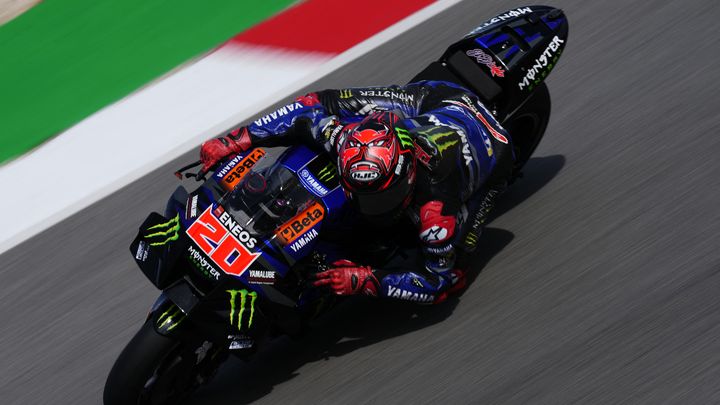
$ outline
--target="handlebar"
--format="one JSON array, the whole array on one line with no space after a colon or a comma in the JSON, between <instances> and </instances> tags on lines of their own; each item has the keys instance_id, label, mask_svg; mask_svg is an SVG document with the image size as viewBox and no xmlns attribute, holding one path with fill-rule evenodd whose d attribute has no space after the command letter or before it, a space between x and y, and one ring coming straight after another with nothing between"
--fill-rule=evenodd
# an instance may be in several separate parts
<instances>
[{"instance_id":1,"label":"handlebar","mask_svg":"<svg viewBox=\"0 0 720 405\"><path fill-rule=\"evenodd\" d=\"M208 171L201 169L196 173L184 173L188 170L201 165L202 162L199 160L197 161L182 167L174 173L178 179L182 179L184 174L185 178L193 178L197 181L205 181L205 176L208 172Z\"/></svg>"}]
</instances>

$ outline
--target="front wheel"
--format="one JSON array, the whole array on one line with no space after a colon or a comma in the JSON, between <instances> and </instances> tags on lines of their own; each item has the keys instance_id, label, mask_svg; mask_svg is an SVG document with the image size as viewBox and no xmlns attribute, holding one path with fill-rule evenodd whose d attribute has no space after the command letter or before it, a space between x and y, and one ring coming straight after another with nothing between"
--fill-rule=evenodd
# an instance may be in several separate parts
<instances>
[{"instance_id":1,"label":"front wheel","mask_svg":"<svg viewBox=\"0 0 720 405\"><path fill-rule=\"evenodd\" d=\"M173 404L188 396L203 380L203 367L218 355L207 341L195 348L157 333L150 319L141 328L120 354L110 372L105 385L103 399L105 405L136 404L140 405Z\"/></svg>"}]
</instances>

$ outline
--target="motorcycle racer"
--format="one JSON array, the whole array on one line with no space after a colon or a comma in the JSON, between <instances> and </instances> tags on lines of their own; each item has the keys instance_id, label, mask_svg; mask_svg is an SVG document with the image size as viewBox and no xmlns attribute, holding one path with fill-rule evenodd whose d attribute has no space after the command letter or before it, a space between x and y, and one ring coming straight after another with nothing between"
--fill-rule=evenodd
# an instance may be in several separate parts
<instances>
[{"instance_id":1,"label":"motorcycle racer","mask_svg":"<svg viewBox=\"0 0 720 405\"><path fill-rule=\"evenodd\" d=\"M321 91L298 97L294 102L222 137L205 142L201 148L202 171L208 171L226 156L257 147L285 146L301 142L329 153L337 163L342 186L351 205L370 224L392 224L406 214L415 226L422 257L419 264L411 257L396 257L382 269L345 260L334 261L330 269L316 274L315 286L327 286L337 295L365 294L423 303L438 303L465 286L465 271L459 257L476 249L480 233L497 197L505 188L512 175L514 159L510 136L471 92L451 82L421 81L402 86L355 88Z\"/></svg>"}]
</instances>

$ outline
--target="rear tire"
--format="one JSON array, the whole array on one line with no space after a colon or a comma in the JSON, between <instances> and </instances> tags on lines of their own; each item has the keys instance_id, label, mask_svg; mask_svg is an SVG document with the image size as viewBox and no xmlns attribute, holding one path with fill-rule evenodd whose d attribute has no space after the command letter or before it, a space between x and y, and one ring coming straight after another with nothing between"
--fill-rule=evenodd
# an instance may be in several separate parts
<instances>
[{"instance_id":1,"label":"rear tire","mask_svg":"<svg viewBox=\"0 0 720 405\"><path fill-rule=\"evenodd\" d=\"M141 328L120 354L110 372L104 389L103 400L105 405L154 404L175 403L191 393L197 385L192 378L195 364L194 358L188 359L187 352L179 341L163 336L156 332L153 323L149 320Z\"/></svg>"},{"instance_id":2,"label":"rear tire","mask_svg":"<svg viewBox=\"0 0 720 405\"><path fill-rule=\"evenodd\" d=\"M549 91L545 83L541 83L523 105L511 115L504 120L503 125L510 135L513 142L513 148L515 155L515 162L513 170L513 179L518 177L522 168L532 155L540 142L548 125L551 109L551 103Z\"/></svg>"}]
</instances>

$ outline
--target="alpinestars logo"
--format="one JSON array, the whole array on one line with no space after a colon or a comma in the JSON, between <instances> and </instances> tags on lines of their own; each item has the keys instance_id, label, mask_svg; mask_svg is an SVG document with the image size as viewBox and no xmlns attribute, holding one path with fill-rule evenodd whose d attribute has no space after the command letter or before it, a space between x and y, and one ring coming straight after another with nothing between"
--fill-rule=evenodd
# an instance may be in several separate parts
<instances>
[{"instance_id":1,"label":"alpinestars logo","mask_svg":"<svg viewBox=\"0 0 720 405\"><path fill-rule=\"evenodd\" d=\"M239 331L245 326L249 329L252 326L257 295L255 291L250 292L244 289L242 290L226 290L230 296L230 310L229 317L231 326L236 326ZM243 326L244 317L247 312L248 316L247 323Z\"/></svg>"},{"instance_id":2,"label":"alpinestars logo","mask_svg":"<svg viewBox=\"0 0 720 405\"><path fill-rule=\"evenodd\" d=\"M436 243L442 241L446 239L448 235L448 229L444 228L437 225L433 225L421 233L420 236L423 241L427 243Z\"/></svg>"},{"instance_id":3,"label":"alpinestars logo","mask_svg":"<svg viewBox=\"0 0 720 405\"><path fill-rule=\"evenodd\" d=\"M147 228L147 231L151 231L155 230L156 232L143 236L144 238L149 240L154 238L155 242L150 242L150 246L162 246L170 242L178 239L180 226L179 221L179 213L174 218L164 223Z\"/></svg>"}]
</instances>

